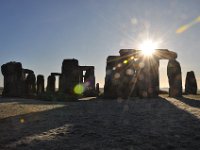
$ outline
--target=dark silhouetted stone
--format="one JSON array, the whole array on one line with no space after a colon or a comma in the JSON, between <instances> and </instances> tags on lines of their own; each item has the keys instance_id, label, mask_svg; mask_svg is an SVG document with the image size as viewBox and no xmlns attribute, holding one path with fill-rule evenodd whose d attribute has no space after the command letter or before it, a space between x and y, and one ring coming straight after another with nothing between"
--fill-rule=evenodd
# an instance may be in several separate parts
<instances>
[{"instance_id":1,"label":"dark silhouetted stone","mask_svg":"<svg viewBox=\"0 0 200 150\"><path fill-rule=\"evenodd\" d=\"M1 69L4 76L4 89L2 94L3 96L7 96L14 97L14 96L21 97L30 95L34 95L36 92L35 80L35 76L33 71L28 69L24 69L22 68L22 64L19 62L10 62L3 65L2 65Z\"/></svg>"},{"instance_id":2,"label":"dark silhouetted stone","mask_svg":"<svg viewBox=\"0 0 200 150\"><path fill-rule=\"evenodd\" d=\"M26 94L27 95L34 95L36 92L36 78L34 73L32 72L33 73L29 73L26 78L25 80Z\"/></svg>"},{"instance_id":3,"label":"dark silhouetted stone","mask_svg":"<svg viewBox=\"0 0 200 150\"><path fill-rule=\"evenodd\" d=\"M62 69L61 67L62 72L60 73L51 73L51 76L59 76L59 92L67 94L78 94L76 93L74 91L75 87L79 85L81 85L82 86L84 90L81 93L87 96L94 96L95 94L95 79L94 70L94 66L79 66L78 60L74 59L64 59L62 63ZM84 73L85 71L85 75Z\"/></svg>"},{"instance_id":4,"label":"dark silhouetted stone","mask_svg":"<svg viewBox=\"0 0 200 150\"><path fill-rule=\"evenodd\" d=\"M24 79L25 79L22 67L22 64L19 62L11 62L4 64L1 66L1 70L4 77L4 89L2 95L5 96L13 97L17 96L18 97L23 95L24 93L25 88L24 87Z\"/></svg>"},{"instance_id":5,"label":"dark silhouetted stone","mask_svg":"<svg viewBox=\"0 0 200 150\"><path fill-rule=\"evenodd\" d=\"M78 61L79 60L73 59L64 59L62 65L62 72L60 73L51 73L47 80L47 92L55 93L55 89L56 77L57 75L59 78L59 92L61 93L74 95L75 94L79 94L87 96L96 96L94 66L79 66ZM37 76L37 91L36 88L36 79L35 75L33 71L28 69L23 69L21 63L15 62L11 62L6 64L2 65L1 70L4 76L4 87L3 96L34 96L37 94L35 93L40 94L44 92L44 76L40 75ZM81 90L76 90L81 86Z\"/></svg>"},{"instance_id":6,"label":"dark silhouetted stone","mask_svg":"<svg viewBox=\"0 0 200 150\"><path fill-rule=\"evenodd\" d=\"M96 83L96 89L95 87L97 95L99 95L100 92L99 83Z\"/></svg>"},{"instance_id":7,"label":"dark silhouetted stone","mask_svg":"<svg viewBox=\"0 0 200 150\"><path fill-rule=\"evenodd\" d=\"M55 76L51 75L49 77L48 75L47 84L47 92L49 92L54 93L55 91L55 79L56 81Z\"/></svg>"},{"instance_id":8,"label":"dark silhouetted stone","mask_svg":"<svg viewBox=\"0 0 200 150\"><path fill-rule=\"evenodd\" d=\"M188 72L187 72L185 84L185 93L188 94L197 94L197 83L194 72L192 71Z\"/></svg>"},{"instance_id":9,"label":"dark silhouetted stone","mask_svg":"<svg viewBox=\"0 0 200 150\"><path fill-rule=\"evenodd\" d=\"M167 68L167 72L169 83L169 96L172 97L181 97L182 95L182 79L181 68L179 62L175 60L171 59L172 60L169 60Z\"/></svg>"},{"instance_id":10,"label":"dark silhouetted stone","mask_svg":"<svg viewBox=\"0 0 200 150\"><path fill-rule=\"evenodd\" d=\"M143 98L148 97L154 97L158 96L159 92L159 59L155 58L157 57L151 56L153 57L147 58L143 57L141 61L139 61L140 69L138 71L138 88L139 96Z\"/></svg>"},{"instance_id":11,"label":"dark silhouetted stone","mask_svg":"<svg viewBox=\"0 0 200 150\"><path fill-rule=\"evenodd\" d=\"M42 75L38 75L37 78L37 94L41 94L44 93L44 76Z\"/></svg>"},{"instance_id":12,"label":"dark silhouetted stone","mask_svg":"<svg viewBox=\"0 0 200 150\"><path fill-rule=\"evenodd\" d=\"M108 56L107 60L106 69L106 73L104 89L104 96L108 98L117 98L119 97L124 98L140 96L141 97L157 97L159 93L159 60L162 59L176 59L178 55L174 52L164 49L158 49L150 56L145 56L143 52L141 50L129 49L122 49L119 51L120 55L121 56Z\"/></svg>"},{"instance_id":13,"label":"dark silhouetted stone","mask_svg":"<svg viewBox=\"0 0 200 150\"><path fill-rule=\"evenodd\" d=\"M95 82L94 67L92 66L80 66L81 72L81 77L83 73L84 70L85 72L85 74L83 76L84 81L83 83L85 88L84 95L89 96L94 96L96 95L95 86Z\"/></svg>"},{"instance_id":14,"label":"dark silhouetted stone","mask_svg":"<svg viewBox=\"0 0 200 150\"><path fill-rule=\"evenodd\" d=\"M106 73L104 89L104 96L107 98L117 98L120 94L120 86L121 72L120 72L122 64L122 58L119 56L110 56L107 58Z\"/></svg>"},{"instance_id":15,"label":"dark silhouetted stone","mask_svg":"<svg viewBox=\"0 0 200 150\"><path fill-rule=\"evenodd\" d=\"M64 93L73 94L74 92L74 87L80 83L82 83L82 80L84 79L80 78L80 76L81 72L79 68L78 61L79 60L73 59L65 59L64 61L63 59L62 68L62 72L60 78L60 91Z\"/></svg>"}]
</instances>

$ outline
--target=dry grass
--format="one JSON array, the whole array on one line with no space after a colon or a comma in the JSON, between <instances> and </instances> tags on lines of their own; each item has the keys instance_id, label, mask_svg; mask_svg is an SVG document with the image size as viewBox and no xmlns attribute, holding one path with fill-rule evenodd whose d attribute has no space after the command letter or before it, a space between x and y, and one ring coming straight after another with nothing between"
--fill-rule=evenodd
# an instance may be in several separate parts
<instances>
[{"instance_id":1,"label":"dry grass","mask_svg":"<svg viewBox=\"0 0 200 150\"><path fill-rule=\"evenodd\" d=\"M0 99L0 149L84 149L103 149L107 150L114 149L125 149L129 150L150 149L200 149L200 96L186 96L180 99L169 98L165 95L161 95L161 98L149 99L141 99L121 100L123 99L109 100L95 99L77 102L49 102L33 100L19 99Z\"/></svg>"}]
</instances>

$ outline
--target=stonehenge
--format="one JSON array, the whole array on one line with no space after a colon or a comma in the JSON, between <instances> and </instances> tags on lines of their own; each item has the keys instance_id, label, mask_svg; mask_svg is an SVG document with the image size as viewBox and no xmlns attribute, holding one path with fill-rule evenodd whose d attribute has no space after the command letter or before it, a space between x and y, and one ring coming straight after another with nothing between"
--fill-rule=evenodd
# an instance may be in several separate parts
<instances>
[{"instance_id":1,"label":"stonehenge","mask_svg":"<svg viewBox=\"0 0 200 150\"><path fill-rule=\"evenodd\" d=\"M64 59L62 63L61 72L62 73L51 73L51 76L59 76L59 87L58 91L62 93L69 94L77 94L74 92L74 88L78 85L79 85L83 86L84 90L82 94L86 95L87 96L94 96L96 92L95 89L95 79L94 70L94 66L79 66L78 60L76 59ZM54 86L55 88L55 84L51 86ZM55 89L54 91L51 92L55 92Z\"/></svg>"},{"instance_id":2,"label":"stonehenge","mask_svg":"<svg viewBox=\"0 0 200 150\"><path fill-rule=\"evenodd\" d=\"M1 68L2 73L4 77L4 87L2 95L4 96L11 97L21 97L27 95L34 95L36 91L35 78L34 72L32 70L24 69L22 68L22 64L19 62L9 62L7 63L2 65Z\"/></svg>"},{"instance_id":3,"label":"stonehenge","mask_svg":"<svg viewBox=\"0 0 200 150\"><path fill-rule=\"evenodd\" d=\"M154 53L150 57L143 54L142 50L128 49L122 49L119 51L120 55L118 56L108 56L107 60L106 69L106 73L104 89L104 93L105 97L112 98L116 98L120 97L122 98L135 97L139 97L143 98L148 97L154 97L158 96L159 92L159 60L164 59L168 59L169 63L167 68L170 90L169 96L174 97L178 97L182 96L182 85L181 70L180 65L176 59L178 55L174 52L164 49L156 49ZM171 92L175 90L177 92Z\"/></svg>"},{"instance_id":4,"label":"stonehenge","mask_svg":"<svg viewBox=\"0 0 200 150\"><path fill-rule=\"evenodd\" d=\"M79 60L73 59L65 59L62 64L61 73L52 73L48 76L47 81L47 83L46 92L51 93L55 93L56 91L56 76L60 77L59 78L59 87L58 92L60 92L65 94L76 95L81 93L75 93L74 89L77 85L81 85L83 89L82 95L89 96L96 96L97 93L95 87L95 81L94 66L79 66L78 61ZM45 93L44 79L44 75L38 75L36 81L36 77L33 71L28 69L24 69L22 68L22 64L19 62L9 62L7 63L2 65L1 68L2 73L4 77L4 89L2 94L3 96L12 97L21 97L34 96L39 95Z\"/></svg>"},{"instance_id":5,"label":"stonehenge","mask_svg":"<svg viewBox=\"0 0 200 150\"><path fill-rule=\"evenodd\" d=\"M118 56L108 56L106 64L106 72L104 90L104 97L109 98L122 98L126 99L130 97L138 97L145 98L158 97L160 89L159 80L159 68L160 60L164 59L168 59L167 72L169 87L169 97L182 97L182 75L180 63L176 60L178 55L174 52L164 49L157 49L149 56L143 54L142 50L128 49L121 49ZM17 97L36 96L45 93L61 93L70 95L97 96L100 92L99 83L95 84L95 70L94 66L80 66L77 59L64 59L61 68L61 73L53 72L47 77L47 86L45 91L45 81L44 76L40 74L36 79L35 73L31 70L23 68L21 62L9 62L1 66L1 70L4 77L4 87L2 96L13 97ZM185 94L197 94L197 83L193 70L187 73L185 85ZM56 89L56 83L58 83L58 89Z\"/></svg>"},{"instance_id":6,"label":"stonehenge","mask_svg":"<svg viewBox=\"0 0 200 150\"><path fill-rule=\"evenodd\" d=\"M187 73L185 83L185 94L192 94L196 95L197 93L197 83L194 72L192 71L188 72Z\"/></svg>"}]
</instances>

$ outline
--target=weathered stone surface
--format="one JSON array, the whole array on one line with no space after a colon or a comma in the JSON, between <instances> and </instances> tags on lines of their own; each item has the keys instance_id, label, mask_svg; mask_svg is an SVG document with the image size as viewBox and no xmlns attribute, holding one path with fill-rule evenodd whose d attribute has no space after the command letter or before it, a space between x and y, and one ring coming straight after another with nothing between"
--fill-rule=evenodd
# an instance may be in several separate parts
<instances>
[{"instance_id":1,"label":"weathered stone surface","mask_svg":"<svg viewBox=\"0 0 200 150\"><path fill-rule=\"evenodd\" d=\"M81 71L82 70L81 72L85 71L84 70L86 71L84 75L84 82L85 90L84 95L90 96L94 96L96 95L95 86L95 82L94 67L92 66L83 66L85 67L80 66Z\"/></svg>"},{"instance_id":2,"label":"weathered stone surface","mask_svg":"<svg viewBox=\"0 0 200 150\"><path fill-rule=\"evenodd\" d=\"M96 83L96 88L95 89L98 96L100 92L99 83Z\"/></svg>"},{"instance_id":3,"label":"weathered stone surface","mask_svg":"<svg viewBox=\"0 0 200 150\"><path fill-rule=\"evenodd\" d=\"M78 64L78 60L74 59L65 59L64 61L63 59L62 68L62 72L60 78L60 85L61 83L60 88L61 92L71 94L73 94L74 91L73 90L76 85L80 83L82 83L82 78L80 78L81 71L80 70L78 66L79 66Z\"/></svg>"},{"instance_id":4,"label":"weathered stone surface","mask_svg":"<svg viewBox=\"0 0 200 150\"><path fill-rule=\"evenodd\" d=\"M34 73L32 72L28 74L25 80L25 87L26 89L25 88L26 95L32 95L36 94L36 78Z\"/></svg>"},{"instance_id":5,"label":"weathered stone surface","mask_svg":"<svg viewBox=\"0 0 200 150\"><path fill-rule=\"evenodd\" d=\"M167 72L169 83L169 96L172 97L181 97L182 95L182 78L181 67L178 61L172 59L170 60L169 60L167 68Z\"/></svg>"},{"instance_id":6,"label":"weathered stone surface","mask_svg":"<svg viewBox=\"0 0 200 150\"><path fill-rule=\"evenodd\" d=\"M138 88L139 96L143 98L144 97L154 97L158 96L159 92L159 60L152 56L151 58L145 59L147 58L143 58L139 61L140 69L138 71Z\"/></svg>"},{"instance_id":7,"label":"weathered stone surface","mask_svg":"<svg viewBox=\"0 0 200 150\"><path fill-rule=\"evenodd\" d=\"M95 89L95 80L94 71L94 67L88 67L86 70L86 72L84 76L84 82L87 83L88 87L88 89Z\"/></svg>"},{"instance_id":8,"label":"weathered stone surface","mask_svg":"<svg viewBox=\"0 0 200 150\"><path fill-rule=\"evenodd\" d=\"M106 73L104 89L104 96L108 98L117 98L120 93L119 86L120 88L120 78L121 74L120 71L122 63L121 64L122 60L120 56L110 56L107 58Z\"/></svg>"},{"instance_id":9,"label":"weathered stone surface","mask_svg":"<svg viewBox=\"0 0 200 150\"><path fill-rule=\"evenodd\" d=\"M80 84L84 86L84 90L82 94L87 94L87 96L95 93L95 79L94 70L94 66L79 66L78 60L76 59L64 59L62 63L61 73L51 73L51 76L59 76L59 92L69 94L77 94L74 92L74 88L78 85ZM85 71L85 75L84 73Z\"/></svg>"},{"instance_id":10,"label":"weathered stone surface","mask_svg":"<svg viewBox=\"0 0 200 150\"><path fill-rule=\"evenodd\" d=\"M17 96L18 97L23 95L24 93L25 88L24 87L24 80L25 78L23 73L22 64L19 62L10 62L5 64L4 63L1 67L1 70L4 77L4 89L2 95L5 96L9 96L13 97Z\"/></svg>"},{"instance_id":11,"label":"weathered stone surface","mask_svg":"<svg viewBox=\"0 0 200 150\"><path fill-rule=\"evenodd\" d=\"M51 75L49 77L48 75L47 84L47 92L49 92L54 93L55 91L55 76Z\"/></svg>"},{"instance_id":12,"label":"weathered stone surface","mask_svg":"<svg viewBox=\"0 0 200 150\"><path fill-rule=\"evenodd\" d=\"M48 77L47 84L47 92L55 93L55 84L56 80L55 76L59 76L59 92L65 93L68 94L83 94L89 96L94 96L96 95L95 84L95 77L94 70L95 70L94 66L79 66L78 61L79 60L73 59L64 59L62 65L62 72L60 73L50 73L52 74ZM23 69L21 63L15 62L12 62L2 65L1 70L4 76L4 87L3 96L33 96L36 94L36 90L38 95L44 92L44 76L40 75L37 76L37 90L36 88L36 79L35 75L33 71L28 69ZM75 87L79 86L82 86L81 93L80 91L76 92L75 93Z\"/></svg>"},{"instance_id":13,"label":"weathered stone surface","mask_svg":"<svg viewBox=\"0 0 200 150\"><path fill-rule=\"evenodd\" d=\"M151 55L158 58L159 59L176 59L177 57L177 53L176 53L172 51L170 51L166 49L156 49L154 53ZM119 52L121 57L122 56L127 56L131 57L129 56L134 56L135 58L139 58L143 57L144 54L143 54L142 50L130 49L121 49Z\"/></svg>"},{"instance_id":14,"label":"weathered stone surface","mask_svg":"<svg viewBox=\"0 0 200 150\"><path fill-rule=\"evenodd\" d=\"M41 94L44 93L44 76L42 75L38 75L37 78L37 94Z\"/></svg>"},{"instance_id":15,"label":"weathered stone surface","mask_svg":"<svg viewBox=\"0 0 200 150\"><path fill-rule=\"evenodd\" d=\"M24 69L22 68L22 64L19 62L10 62L5 64L1 66L2 73L4 76L4 89L2 95L5 96L13 97L17 96L18 97L31 96L36 94L36 80L35 75L33 71L28 69Z\"/></svg>"},{"instance_id":16,"label":"weathered stone surface","mask_svg":"<svg viewBox=\"0 0 200 150\"><path fill-rule=\"evenodd\" d=\"M164 49L156 49L154 53L150 56L146 56L141 50L129 49L122 49L119 51L120 55L121 56L109 56L107 59L106 69L106 73L104 89L104 96L110 98L119 98L117 97L128 98L129 96L152 97L157 97L159 93L159 60L162 59L167 59L174 60L177 58L177 54L174 52Z\"/></svg>"},{"instance_id":17,"label":"weathered stone surface","mask_svg":"<svg viewBox=\"0 0 200 150\"><path fill-rule=\"evenodd\" d=\"M194 72L192 71L188 72L187 72L185 84L185 93L188 94L197 94L197 83Z\"/></svg>"},{"instance_id":18,"label":"weathered stone surface","mask_svg":"<svg viewBox=\"0 0 200 150\"><path fill-rule=\"evenodd\" d=\"M118 56L109 56L107 59L106 74L104 90L104 96L107 98L127 98L133 95L137 94L136 89L137 89L136 82L137 84L136 77L136 69L134 65L135 61L134 59L131 59L124 55L122 56L124 57Z\"/></svg>"},{"instance_id":19,"label":"weathered stone surface","mask_svg":"<svg viewBox=\"0 0 200 150\"><path fill-rule=\"evenodd\" d=\"M177 57L177 53L176 53L172 51L170 51L166 49L156 49L153 55L159 59L169 59L167 60L174 59L174 61Z\"/></svg>"},{"instance_id":20,"label":"weathered stone surface","mask_svg":"<svg viewBox=\"0 0 200 150\"><path fill-rule=\"evenodd\" d=\"M157 57L153 56L149 61L150 67L150 84L148 88L148 93L149 97L154 97L158 96L159 92L159 59Z\"/></svg>"}]
</instances>

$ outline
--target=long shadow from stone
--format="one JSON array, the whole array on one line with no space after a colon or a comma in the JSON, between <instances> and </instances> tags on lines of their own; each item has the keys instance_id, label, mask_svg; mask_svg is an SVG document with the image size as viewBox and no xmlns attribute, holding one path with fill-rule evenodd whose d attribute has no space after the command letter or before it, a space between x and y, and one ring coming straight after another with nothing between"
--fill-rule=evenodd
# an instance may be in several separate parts
<instances>
[{"instance_id":1,"label":"long shadow from stone","mask_svg":"<svg viewBox=\"0 0 200 150\"><path fill-rule=\"evenodd\" d=\"M200 108L200 100L196 100L191 98L181 97L182 98L177 98L177 99L186 104L193 107Z\"/></svg>"},{"instance_id":2,"label":"long shadow from stone","mask_svg":"<svg viewBox=\"0 0 200 150\"><path fill-rule=\"evenodd\" d=\"M61 101L55 100L56 101L50 100L40 99L36 99L20 98L18 97L14 98L4 97L0 97L0 105L1 103L5 103L16 102L22 104L33 104L38 105L42 104L47 105L51 104L49 105L54 104L63 104L73 102L73 103L75 102L79 102L78 100L70 101L72 100L68 101L63 101L65 100Z\"/></svg>"},{"instance_id":3,"label":"long shadow from stone","mask_svg":"<svg viewBox=\"0 0 200 150\"><path fill-rule=\"evenodd\" d=\"M161 98L149 99L125 100L95 101L85 101L78 103L70 103L63 107L50 110L11 117L0 120L0 149L62 149L137 149L198 149L200 146L200 120L191 114L174 106L165 99ZM34 138L28 142L24 139L29 136ZM23 142L19 142L13 147L8 147L19 140ZM20 118L25 119L24 123L19 122Z\"/></svg>"}]
</instances>

